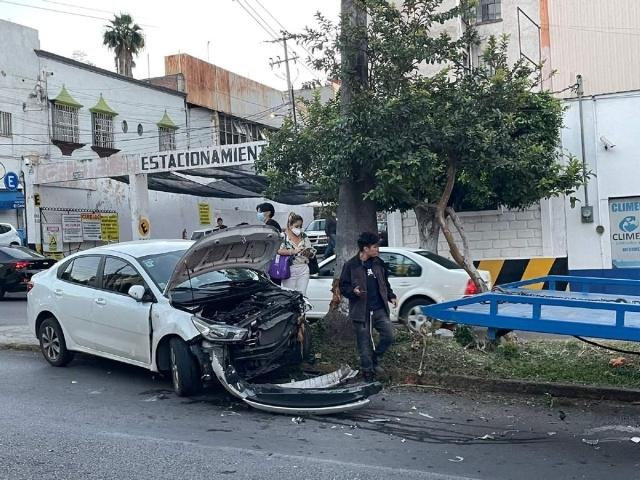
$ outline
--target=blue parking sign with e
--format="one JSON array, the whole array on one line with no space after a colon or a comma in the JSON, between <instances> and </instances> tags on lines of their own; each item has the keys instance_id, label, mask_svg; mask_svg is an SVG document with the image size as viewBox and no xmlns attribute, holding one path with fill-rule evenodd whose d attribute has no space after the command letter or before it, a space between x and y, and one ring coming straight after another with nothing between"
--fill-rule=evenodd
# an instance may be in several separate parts
<instances>
[{"instance_id":1,"label":"blue parking sign with e","mask_svg":"<svg viewBox=\"0 0 640 480\"><path fill-rule=\"evenodd\" d=\"M4 185L7 190L9 190L14 191L18 189L19 183L19 178L17 174L13 172L7 172L4 177Z\"/></svg>"}]
</instances>

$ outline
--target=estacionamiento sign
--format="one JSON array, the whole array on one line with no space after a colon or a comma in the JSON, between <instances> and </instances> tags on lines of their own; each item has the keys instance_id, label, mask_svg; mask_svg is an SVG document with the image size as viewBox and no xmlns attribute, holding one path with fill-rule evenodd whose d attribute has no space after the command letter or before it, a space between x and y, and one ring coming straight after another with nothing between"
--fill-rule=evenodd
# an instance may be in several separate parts
<instances>
[{"instance_id":1,"label":"estacionamiento sign","mask_svg":"<svg viewBox=\"0 0 640 480\"><path fill-rule=\"evenodd\" d=\"M612 263L614 268L636 268L640 267L640 197L628 197L626 198L609 199L609 206L610 227L611 235L611 247Z\"/></svg>"},{"instance_id":2,"label":"estacionamiento sign","mask_svg":"<svg viewBox=\"0 0 640 480\"><path fill-rule=\"evenodd\" d=\"M182 151L168 151L139 156L138 173L152 173L165 172L212 167L217 167L253 164L258 159L263 148L268 144L264 141L247 143L216 146Z\"/></svg>"}]
</instances>

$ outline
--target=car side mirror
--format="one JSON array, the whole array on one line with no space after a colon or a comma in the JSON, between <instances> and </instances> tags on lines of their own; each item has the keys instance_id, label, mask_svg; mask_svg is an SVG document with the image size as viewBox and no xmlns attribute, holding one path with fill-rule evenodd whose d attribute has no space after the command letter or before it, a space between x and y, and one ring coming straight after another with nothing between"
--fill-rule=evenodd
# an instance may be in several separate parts
<instances>
[{"instance_id":1,"label":"car side mirror","mask_svg":"<svg viewBox=\"0 0 640 480\"><path fill-rule=\"evenodd\" d=\"M133 285L128 291L128 295L133 298L140 303L143 299L146 291L144 286L140 285Z\"/></svg>"}]
</instances>

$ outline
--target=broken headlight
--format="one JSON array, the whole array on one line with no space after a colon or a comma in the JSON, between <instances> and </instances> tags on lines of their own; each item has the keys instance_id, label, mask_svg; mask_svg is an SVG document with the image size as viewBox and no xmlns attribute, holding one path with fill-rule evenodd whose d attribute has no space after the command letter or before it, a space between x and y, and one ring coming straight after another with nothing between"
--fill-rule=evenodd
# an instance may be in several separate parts
<instances>
[{"instance_id":1,"label":"broken headlight","mask_svg":"<svg viewBox=\"0 0 640 480\"><path fill-rule=\"evenodd\" d=\"M192 319L193 324L203 337L212 342L236 343L243 342L247 337L250 332L246 329L237 327L217 322L209 323L198 317L193 316Z\"/></svg>"}]
</instances>

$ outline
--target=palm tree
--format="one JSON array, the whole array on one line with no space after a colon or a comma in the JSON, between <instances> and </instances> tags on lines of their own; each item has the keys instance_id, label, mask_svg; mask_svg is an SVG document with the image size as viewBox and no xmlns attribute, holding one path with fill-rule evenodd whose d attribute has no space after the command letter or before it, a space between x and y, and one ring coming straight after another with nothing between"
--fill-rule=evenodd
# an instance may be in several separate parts
<instances>
[{"instance_id":1,"label":"palm tree","mask_svg":"<svg viewBox=\"0 0 640 480\"><path fill-rule=\"evenodd\" d=\"M117 73L133 78L132 69L135 65L133 56L138 54L145 46L144 38L142 30L138 24L134 23L132 17L128 14L122 13L119 15L114 15L114 19L110 21L110 25L105 26L106 29L103 36L103 44L115 52L115 61Z\"/></svg>"}]
</instances>

